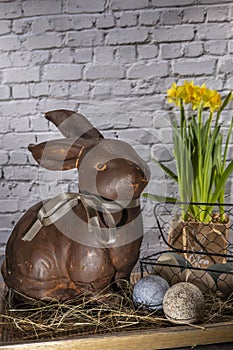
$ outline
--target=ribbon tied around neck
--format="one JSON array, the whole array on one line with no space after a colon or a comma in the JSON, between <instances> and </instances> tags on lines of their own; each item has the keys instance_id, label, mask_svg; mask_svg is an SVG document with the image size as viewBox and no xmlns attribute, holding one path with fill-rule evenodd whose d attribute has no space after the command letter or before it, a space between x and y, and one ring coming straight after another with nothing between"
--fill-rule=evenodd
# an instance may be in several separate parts
<instances>
[{"instance_id":1,"label":"ribbon tied around neck","mask_svg":"<svg viewBox=\"0 0 233 350\"><path fill-rule=\"evenodd\" d=\"M38 211L36 220L31 227L22 238L23 241L31 241L37 234L42 227L53 224L69 212L80 201L85 209L87 216L88 231L93 232L100 243L106 245L112 244L116 242L117 235L116 224L112 212L116 212L124 209L125 208L132 208L138 206L140 203L140 199L135 199L130 202L126 201L108 201L98 196L86 193L62 193L53 198L45 201L44 200L42 208ZM106 228L101 227L99 217L98 211L101 211L105 216Z\"/></svg>"}]
</instances>

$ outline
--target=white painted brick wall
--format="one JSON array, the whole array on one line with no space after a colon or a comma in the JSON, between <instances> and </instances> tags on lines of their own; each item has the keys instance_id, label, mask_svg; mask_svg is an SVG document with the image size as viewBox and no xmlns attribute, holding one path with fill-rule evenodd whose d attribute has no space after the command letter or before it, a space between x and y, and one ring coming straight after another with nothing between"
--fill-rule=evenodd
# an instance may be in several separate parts
<instances>
[{"instance_id":1,"label":"white painted brick wall","mask_svg":"<svg viewBox=\"0 0 233 350\"><path fill-rule=\"evenodd\" d=\"M150 160L151 155L172 164L172 142L169 118L173 115L165 101L166 89L175 81L194 78L197 84L205 83L211 87L218 89L224 96L233 86L233 34L232 30L233 18L233 2L229 0L55 0L12 0L0 2L0 146L0 246L4 250L4 245L15 223L26 209L40 199L40 189L46 189L49 197L59 191L58 179L53 172L46 171L39 175L38 168L27 150L28 143L40 142L60 136L55 127L43 118L44 111L59 108L75 109L88 116L91 122L100 128L106 137L118 137L131 143L142 157L149 162L152 172L152 179L149 187L150 191L172 194L176 189ZM155 223L152 203L144 200L144 218L145 232L150 231ZM76 190L77 175L72 172L65 172L62 178L67 190ZM222 115L223 122L227 129L229 113ZM233 143L230 148L232 156ZM156 238L148 235L157 242Z\"/></svg>"}]
</instances>

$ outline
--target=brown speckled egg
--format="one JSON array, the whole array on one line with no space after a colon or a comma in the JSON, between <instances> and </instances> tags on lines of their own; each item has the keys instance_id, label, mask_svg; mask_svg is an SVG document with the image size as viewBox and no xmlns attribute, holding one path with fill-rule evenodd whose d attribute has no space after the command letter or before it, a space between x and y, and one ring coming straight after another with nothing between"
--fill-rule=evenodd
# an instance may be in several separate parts
<instances>
[{"instance_id":1,"label":"brown speckled egg","mask_svg":"<svg viewBox=\"0 0 233 350\"><path fill-rule=\"evenodd\" d=\"M158 259L156 265L155 265L152 273L160 276L167 280L167 281L171 286L181 281L180 277L181 275L182 270L186 267L191 266L186 259L182 256L176 253L172 252L164 252Z\"/></svg>"},{"instance_id":2,"label":"brown speckled egg","mask_svg":"<svg viewBox=\"0 0 233 350\"><path fill-rule=\"evenodd\" d=\"M181 324L188 323L195 323L201 320L203 314L204 304L204 297L201 291L198 287L191 283L181 282L176 284L169 288L164 297L163 301L163 305L164 313L168 320L172 322Z\"/></svg>"},{"instance_id":3,"label":"brown speckled egg","mask_svg":"<svg viewBox=\"0 0 233 350\"><path fill-rule=\"evenodd\" d=\"M233 292L233 270L227 273L223 273L218 277L217 284L218 289L220 290L225 298L230 297L230 296Z\"/></svg>"}]
</instances>

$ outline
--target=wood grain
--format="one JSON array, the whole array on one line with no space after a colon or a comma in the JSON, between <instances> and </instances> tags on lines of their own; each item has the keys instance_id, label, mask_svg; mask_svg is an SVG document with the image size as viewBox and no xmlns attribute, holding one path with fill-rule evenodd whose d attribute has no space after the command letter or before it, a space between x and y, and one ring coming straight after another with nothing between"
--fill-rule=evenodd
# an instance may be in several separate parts
<instances>
[{"instance_id":1,"label":"wood grain","mask_svg":"<svg viewBox=\"0 0 233 350\"><path fill-rule=\"evenodd\" d=\"M28 349L33 350L41 349L62 350L70 350L72 349L87 350L95 348L95 350L116 350L123 349L134 350L138 349L143 350L148 350L176 348L188 346L194 346L198 345L220 343L233 341L233 326L232 322L227 322L217 324L205 325L203 329L194 328L190 326L177 326L151 331L143 331L124 333L114 335L80 337L76 339L54 341L25 344L1 345L0 349L15 349L24 350Z\"/></svg>"}]
</instances>

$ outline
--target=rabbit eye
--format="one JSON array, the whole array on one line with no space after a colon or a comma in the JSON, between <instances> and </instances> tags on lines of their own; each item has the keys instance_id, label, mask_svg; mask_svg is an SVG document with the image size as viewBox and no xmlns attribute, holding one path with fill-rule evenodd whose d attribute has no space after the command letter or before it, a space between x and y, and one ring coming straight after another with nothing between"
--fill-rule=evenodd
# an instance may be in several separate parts
<instances>
[{"instance_id":1,"label":"rabbit eye","mask_svg":"<svg viewBox=\"0 0 233 350\"><path fill-rule=\"evenodd\" d=\"M106 169L106 164L100 162L96 164L95 167L97 171L102 171Z\"/></svg>"}]
</instances>

